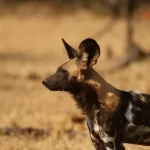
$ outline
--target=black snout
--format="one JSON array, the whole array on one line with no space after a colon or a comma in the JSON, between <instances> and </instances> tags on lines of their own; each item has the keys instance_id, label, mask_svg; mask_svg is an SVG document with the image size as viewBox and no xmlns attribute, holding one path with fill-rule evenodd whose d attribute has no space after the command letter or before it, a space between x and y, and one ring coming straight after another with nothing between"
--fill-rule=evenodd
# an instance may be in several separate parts
<instances>
[{"instance_id":1,"label":"black snout","mask_svg":"<svg viewBox=\"0 0 150 150\"><path fill-rule=\"evenodd\" d=\"M42 83L45 87L48 83L48 81L47 80L43 80Z\"/></svg>"},{"instance_id":2,"label":"black snout","mask_svg":"<svg viewBox=\"0 0 150 150\"><path fill-rule=\"evenodd\" d=\"M47 77L48 78L43 79L42 84L47 88L52 91L60 91L64 90L63 91L67 90L69 85L68 76L69 76L67 71L66 71L59 69L54 74Z\"/></svg>"}]
</instances>

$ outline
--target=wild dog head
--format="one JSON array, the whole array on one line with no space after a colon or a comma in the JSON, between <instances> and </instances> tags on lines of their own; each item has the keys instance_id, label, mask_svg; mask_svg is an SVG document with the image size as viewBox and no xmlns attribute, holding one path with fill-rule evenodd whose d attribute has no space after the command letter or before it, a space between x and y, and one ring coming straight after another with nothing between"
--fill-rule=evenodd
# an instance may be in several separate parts
<instances>
[{"instance_id":1,"label":"wild dog head","mask_svg":"<svg viewBox=\"0 0 150 150\"><path fill-rule=\"evenodd\" d=\"M69 91L75 89L73 88L78 88L78 86L86 81L88 77L88 73L92 66L96 64L97 62L97 60L100 55L100 48L96 41L92 39L89 38L82 41L79 46L79 50L78 51L73 48L63 39L62 40L68 55L69 59L68 61L61 65L53 75L49 76L41 82L47 87L47 88L53 91Z\"/></svg>"}]
</instances>

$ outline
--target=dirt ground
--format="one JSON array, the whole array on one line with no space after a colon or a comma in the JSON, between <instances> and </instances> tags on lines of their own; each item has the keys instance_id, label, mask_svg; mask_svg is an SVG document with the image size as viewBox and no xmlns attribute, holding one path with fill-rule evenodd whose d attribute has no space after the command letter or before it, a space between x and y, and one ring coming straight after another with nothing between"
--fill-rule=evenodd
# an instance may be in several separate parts
<instances>
[{"instance_id":1,"label":"dirt ground","mask_svg":"<svg viewBox=\"0 0 150 150\"><path fill-rule=\"evenodd\" d=\"M57 67L67 60L66 52L61 41L62 37L69 43L76 48L84 38L91 37L101 28L102 28L109 19L108 17L104 17L96 16L86 11L80 10L71 15L64 14L55 16L51 15L46 16L38 15L24 17L26 16L7 15L0 17L0 150L85 150L94 149L90 140L86 124L80 111L76 109L75 103L67 93L59 92L52 92L45 88L41 83L42 79L55 71ZM102 38L96 38L101 47L101 56L97 65L95 68L105 79L116 87L123 90L135 89L145 93L150 93L150 60L147 59L143 61L133 63L127 67L119 70L113 73L103 73L103 69L107 68L112 62L107 58L107 47L112 46L113 50L114 59L125 56L125 31L126 27L123 19L120 19L116 25L110 33ZM147 51L150 50L150 20L142 20L140 17L134 20L135 32L135 41ZM125 144L126 150L149 150L150 147L137 146Z\"/></svg>"}]
</instances>

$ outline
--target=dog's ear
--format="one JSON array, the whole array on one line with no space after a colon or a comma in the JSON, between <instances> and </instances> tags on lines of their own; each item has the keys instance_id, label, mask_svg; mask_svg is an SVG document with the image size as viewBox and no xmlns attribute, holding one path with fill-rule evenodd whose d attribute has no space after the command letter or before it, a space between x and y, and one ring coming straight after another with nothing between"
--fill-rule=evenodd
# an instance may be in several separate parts
<instances>
[{"instance_id":1,"label":"dog's ear","mask_svg":"<svg viewBox=\"0 0 150 150\"><path fill-rule=\"evenodd\" d=\"M75 49L73 48L62 38L62 41L64 45L68 55L69 59L72 59L76 57L77 55L77 53Z\"/></svg>"},{"instance_id":2,"label":"dog's ear","mask_svg":"<svg viewBox=\"0 0 150 150\"><path fill-rule=\"evenodd\" d=\"M82 70L85 70L89 68L90 67L91 67L97 63L97 60L100 55L100 48L98 44L95 40L89 38L84 40L80 43L79 48L78 57L80 61L78 62L80 62L79 65Z\"/></svg>"}]
</instances>

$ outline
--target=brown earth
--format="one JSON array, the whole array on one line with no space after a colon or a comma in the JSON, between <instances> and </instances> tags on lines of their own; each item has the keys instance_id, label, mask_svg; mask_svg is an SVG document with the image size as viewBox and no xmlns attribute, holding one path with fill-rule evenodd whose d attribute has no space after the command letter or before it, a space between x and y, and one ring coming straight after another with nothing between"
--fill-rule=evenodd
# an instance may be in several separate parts
<instances>
[{"instance_id":1,"label":"brown earth","mask_svg":"<svg viewBox=\"0 0 150 150\"><path fill-rule=\"evenodd\" d=\"M74 102L68 94L60 92L52 92L46 89L41 83L42 79L55 71L58 66L65 62L67 58L61 39L62 37L77 49L79 44L84 38L91 37L101 28L102 28L109 19L93 15L89 12L81 10L71 15L64 14L55 16L51 15L47 16L39 15L30 16L30 17L10 15L10 14L0 18L0 150L79 150L94 149L90 140L86 124L76 107ZM124 46L125 48L125 27L124 20L120 19L117 24L109 34L102 38L96 38L101 47L101 57L96 68L97 70L105 79L116 87L122 89L134 89L139 90L144 93L150 93L150 80L149 76L150 72L150 60L146 60L132 63L130 66L121 69L113 73L103 73L103 69L107 68L112 62L108 60L106 48L112 45L114 58L125 56ZM134 20L135 32L135 41L147 51L150 49L150 20L145 21L139 18ZM127 150L131 150L134 148L137 150L148 150L150 147L137 146L125 144Z\"/></svg>"}]
</instances>

